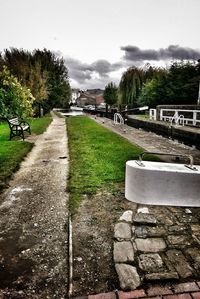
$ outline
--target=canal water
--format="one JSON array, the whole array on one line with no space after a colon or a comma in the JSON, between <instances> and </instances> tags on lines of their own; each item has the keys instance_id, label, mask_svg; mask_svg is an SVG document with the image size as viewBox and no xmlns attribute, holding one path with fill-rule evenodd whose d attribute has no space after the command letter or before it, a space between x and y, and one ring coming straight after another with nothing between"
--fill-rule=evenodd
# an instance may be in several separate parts
<instances>
[{"instance_id":1,"label":"canal water","mask_svg":"<svg viewBox=\"0 0 200 299\"><path fill-rule=\"evenodd\" d=\"M73 109L73 108L69 110L60 110L62 109L58 110L60 109L56 110L60 112L58 113L60 113L64 116L66 117L71 116L77 116L86 114L84 113L82 108L77 108Z\"/></svg>"}]
</instances>

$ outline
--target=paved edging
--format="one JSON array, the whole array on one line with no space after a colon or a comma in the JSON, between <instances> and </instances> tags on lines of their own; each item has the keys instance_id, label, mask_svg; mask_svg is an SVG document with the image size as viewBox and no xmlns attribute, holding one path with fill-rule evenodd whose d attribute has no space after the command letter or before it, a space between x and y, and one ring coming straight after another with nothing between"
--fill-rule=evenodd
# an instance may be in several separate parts
<instances>
[{"instance_id":1,"label":"paved edging","mask_svg":"<svg viewBox=\"0 0 200 299\"><path fill-rule=\"evenodd\" d=\"M138 289L133 291L125 292L116 290L116 291L106 293L102 293L94 295L83 296L79 297L75 297L74 299L134 299L138 298L151 299L199 299L200 297L200 281L195 281L197 282L189 282L177 284L173 284L172 286L162 286L164 287L156 286L150 287L146 289Z\"/></svg>"}]
</instances>

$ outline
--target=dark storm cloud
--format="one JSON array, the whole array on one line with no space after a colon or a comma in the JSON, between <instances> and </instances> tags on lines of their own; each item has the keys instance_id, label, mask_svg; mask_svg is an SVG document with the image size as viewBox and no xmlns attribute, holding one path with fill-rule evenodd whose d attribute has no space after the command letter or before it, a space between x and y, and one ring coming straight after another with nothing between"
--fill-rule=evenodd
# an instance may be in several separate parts
<instances>
[{"instance_id":1,"label":"dark storm cloud","mask_svg":"<svg viewBox=\"0 0 200 299\"><path fill-rule=\"evenodd\" d=\"M150 49L141 49L138 47L128 45L130 46L121 47L121 50L125 51L125 54L123 58L124 60L133 61L154 60L154 61L163 60L177 59L178 60L196 60L200 58L200 50L195 50L188 47L181 47L177 45L170 45L170 46L166 48L162 48L158 50Z\"/></svg>"}]
</instances>

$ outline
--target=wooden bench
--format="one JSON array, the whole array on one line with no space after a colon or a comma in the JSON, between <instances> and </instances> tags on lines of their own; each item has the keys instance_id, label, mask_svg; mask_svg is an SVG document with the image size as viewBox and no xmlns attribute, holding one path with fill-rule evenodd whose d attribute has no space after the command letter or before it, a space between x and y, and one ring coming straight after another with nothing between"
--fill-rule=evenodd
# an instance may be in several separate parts
<instances>
[{"instance_id":1,"label":"wooden bench","mask_svg":"<svg viewBox=\"0 0 200 299\"><path fill-rule=\"evenodd\" d=\"M25 131L29 132L30 135L31 133L30 126L27 122L23 121L20 121L18 117L10 119L7 118L8 123L10 128L10 141L13 137L18 136L24 139L24 133Z\"/></svg>"}]
</instances>

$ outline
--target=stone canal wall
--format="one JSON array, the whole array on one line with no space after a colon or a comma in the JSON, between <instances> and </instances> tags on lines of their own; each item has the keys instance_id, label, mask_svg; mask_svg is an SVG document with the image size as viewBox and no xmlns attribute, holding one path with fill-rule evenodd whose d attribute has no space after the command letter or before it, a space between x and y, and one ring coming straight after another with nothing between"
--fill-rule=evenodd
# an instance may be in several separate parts
<instances>
[{"instance_id":1,"label":"stone canal wall","mask_svg":"<svg viewBox=\"0 0 200 299\"><path fill-rule=\"evenodd\" d=\"M127 125L134 127L138 129L140 128L146 130L146 131L150 131L168 138L176 139L188 145L193 145L200 149L200 129L198 128L182 126L171 126L169 125L171 124L158 121L146 120L139 119L137 116L128 116L127 119Z\"/></svg>"}]
</instances>

